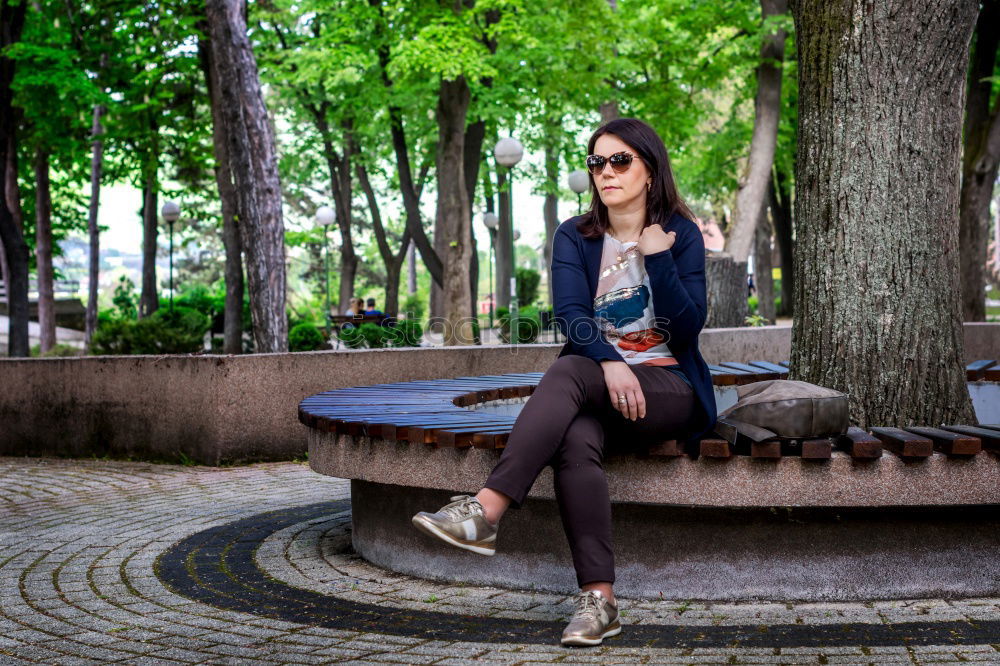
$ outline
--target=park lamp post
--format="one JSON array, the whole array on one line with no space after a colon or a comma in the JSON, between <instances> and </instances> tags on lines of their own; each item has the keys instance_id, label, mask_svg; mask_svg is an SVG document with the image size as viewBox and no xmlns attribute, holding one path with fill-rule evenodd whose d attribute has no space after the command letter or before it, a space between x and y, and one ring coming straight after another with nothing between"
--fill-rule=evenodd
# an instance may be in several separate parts
<instances>
[{"instance_id":1,"label":"park lamp post","mask_svg":"<svg viewBox=\"0 0 1000 666\"><path fill-rule=\"evenodd\" d=\"M578 215L582 213L582 208L581 195L589 188L589 177L586 171L577 169L569 173L568 178L568 184L571 190L577 194L578 204Z\"/></svg>"},{"instance_id":2,"label":"park lamp post","mask_svg":"<svg viewBox=\"0 0 1000 666\"><path fill-rule=\"evenodd\" d=\"M173 312L174 291L173 272L173 240L174 224L180 216L180 209L178 204L174 201L168 200L164 204L161 210L161 214L164 220L168 223L169 229L169 278L170 300L170 311Z\"/></svg>"},{"instance_id":3,"label":"park lamp post","mask_svg":"<svg viewBox=\"0 0 1000 666\"><path fill-rule=\"evenodd\" d=\"M332 207L324 205L319 207L316 211L316 222L322 228L324 249L324 281L325 303L325 312L324 319L327 338L331 336L330 313L329 268L329 254L328 229L336 220L336 212Z\"/></svg>"},{"instance_id":4,"label":"park lamp post","mask_svg":"<svg viewBox=\"0 0 1000 666\"><path fill-rule=\"evenodd\" d=\"M494 156L497 164L508 168L508 208L510 215L511 238L509 252L510 307L509 314L511 340L515 345L519 341L517 317L518 304L516 289L516 267L513 225L513 168L523 157L523 146L518 140L512 137L506 137L499 140L494 148Z\"/></svg>"},{"instance_id":5,"label":"park lamp post","mask_svg":"<svg viewBox=\"0 0 1000 666\"><path fill-rule=\"evenodd\" d=\"M489 315L490 329L492 329L494 324L494 309L495 293L493 279L493 265L495 261L495 243L497 228L499 224L499 217L491 211L485 211L482 216L482 220L489 233L490 237L489 279L490 289Z\"/></svg>"}]
</instances>

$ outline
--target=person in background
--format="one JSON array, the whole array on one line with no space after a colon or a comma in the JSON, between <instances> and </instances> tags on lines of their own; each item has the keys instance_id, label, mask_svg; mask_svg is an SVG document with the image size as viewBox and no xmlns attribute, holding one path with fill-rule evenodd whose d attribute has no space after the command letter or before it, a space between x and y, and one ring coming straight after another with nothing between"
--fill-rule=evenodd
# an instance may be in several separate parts
<instances>
[{"instance_id":1,"label":"person in background","mask_svg":"<svg viewBox=\"0 0 1000 666\"><path fill-rule=\"evenodd\" d=\"M364 314L364 301L360 298L354 297L349 300L350 307L343 313L347 316L355 316Z\"/></svg>"},{"instance_id":2,"label":"person in background","mask_svg":"<svg viewBox=\"0 0 1000 666\"><path fill-rule=\"evenodd\" d=\"M367 308L364 312L364 314L369 315L380 315L384 313L376 308L376 302L374 298L367 298Z\"/></svg>"}]
</instances>

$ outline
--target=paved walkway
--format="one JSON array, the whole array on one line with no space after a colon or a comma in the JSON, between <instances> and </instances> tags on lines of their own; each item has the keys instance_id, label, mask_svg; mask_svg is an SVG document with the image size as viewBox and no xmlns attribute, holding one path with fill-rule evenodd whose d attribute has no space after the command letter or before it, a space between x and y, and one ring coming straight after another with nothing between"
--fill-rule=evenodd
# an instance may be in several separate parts
<instances>
[{"instance_id":1,"label":"paved walkway","mask_svg":"<svg viewBox=\"0 0 1000 666\"><path fill-rule=\"evenodd\" d=\"M769 664L1000 663L1000 599L931 600L816 604L701 604L682 600L622 601L625 631L598 648L566 649L556 644L563 621L572 611L569 597L438 583L405 577L372 567L351 554L348 483L314 474L304 465L288 463L229 468L207 468L96 461L0 458L0 664L170 663L325 663L345 661L391 663L580 663Z\"/></svg>"}]
</instances>

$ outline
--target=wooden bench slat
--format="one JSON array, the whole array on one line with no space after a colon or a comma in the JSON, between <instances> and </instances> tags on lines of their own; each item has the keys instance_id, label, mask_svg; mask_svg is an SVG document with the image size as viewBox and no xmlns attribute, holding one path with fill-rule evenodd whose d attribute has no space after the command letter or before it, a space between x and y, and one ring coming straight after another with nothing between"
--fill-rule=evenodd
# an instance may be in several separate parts
<instances>
[{"instance_id":1,"label":"wooden bench slat","mask_svg":"<svg viewBox=\"0 0 1000 666\"><path fill-rule=\"evenodd\" d=\"M883 442L860 428L852 426L848 428L847 433L837 438L837 446L846 452L855 460L872 460L880 458L883 454Z\"/></svg>"},{"instance_id":2,"label":"wooden bench slat","mask_svg":"<svg viewBox=\"0 0 1000 666\"><path fill-rule=\"evenodd\" d=\"M827 460L832 458L832 454L833 442L828 438L821 438L819 439L809 439L801 441L801 450L800 457L805 460Z\"/></svg>"},{"instance_id":3,"label":"wooden bench slat","mask_svg":"<svg viewBox=\"0 0 1000 666\"><path fill-rule=\"evenodd\" d=\"M978 454L981 450L982 446L979 438L960 433L929 427L907 426L905 430L930 439L933 443L934 449L950 456L966 456Z\"/></svg>"},{"instance_id":4,"label":"wooden bench slat","mask_svg":"<svg viewBox=\"0 0 1000 666\"><path fill-rule=\"evenodd\" d=\"M749 365L758 367L778 374L786 378L789 372L788 367L766 361L758 361L754 360L749 362Z\"/></svg>"},{"instance_id":5,"label":"wooden bench slat","mask_svg":"<svg viewBox=\"0 0 1000 666\"><path fill-rule=\"evenodd\" d=\"M726 368L730 368L743 371L754 376L756 381L762 381L770 379L777 379L781 373L768 370L751 365L742 363L730 362L724 362L719 364Z\"/></svg>"},{"instance_id":6,"label":"wooden bench slat","mask_svg":"<svg viewBox=\"0 0 1000 666\"><path fill-rule=\"evenodd\" d=\"M751 441L750 446L750 455L752 458L771 459L779 459L782 457L781 452L781 440L765 440L760 442Z\"/></svg>"},{"instance_id":7,"label":"wooden bench slat","mask_svg":"<svg viewBox=\"0 0 1000 666\"><path fill-rule=\"evenodd\" d=\"M729 441L722 438L714 437L700 439L698 450L700 457L720 459L727 459L732 458L735 454L735 450L733 446Z\"/></svg>"},{"instance_id":8,"label":"wooden bench slat","mask_svg":"<svg viewBox=\"0 0 1000 666\"><path fill-rule=\"evenodd\" d=\"M661 441L654 444L646 450L646 454L651 457L676 457L685 455L686 453L683 443L675 439Z\"/></svg>"},{"instance_id":9,"label":"wooden bench slat","mask_svg":"<svg viewBox=\"0 0 1000 666\"><path fill-rule=\"evenodd\" d=\"M996 360L976 360L966 366L967 378L968 381L974 381L983 380L986 370L996 365Z\"/></svg>"},{"instance_id":10,"label":"wooden bench slat","mask_svg":"<svg viewBox=\"0 0 1000 666\"><path fill-rule=\"evenodd\" d=\"M885 448L902 457L911 458L927 458L933 454L933 442L925 437L894 427L872 427L870 432L881 440Z\"/></svg>"},{"instance_id":11,"label":"wooden bench slat","mask_svg":"<svg viewBox=\"0 0 1000 666\"><path fill-rule=\"evenodd\" d=\"M979 438L983 448L1000 451L1000 433L991 429L964 425L941 425L941 429Z\"/></svg>"}]
</instances>

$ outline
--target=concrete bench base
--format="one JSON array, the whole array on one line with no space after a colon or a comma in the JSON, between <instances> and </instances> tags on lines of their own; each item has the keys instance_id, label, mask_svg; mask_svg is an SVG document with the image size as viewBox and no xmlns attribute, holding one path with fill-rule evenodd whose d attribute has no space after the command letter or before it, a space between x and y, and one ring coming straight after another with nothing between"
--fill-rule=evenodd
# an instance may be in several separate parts
<instances>
[{"instance_id":1,"label":"concrete bench base","mask_svg":"<svg viewBox=\"0 0 1000 666\"><path fill-rule=\"evenodd\" d=\"M697 600L867 600L896 598L994 596L1000 594L1000 511L996 505L971 507L759 508L688 507L624 503L613 505L617 593L631 598L679 598ZM577 589L572 564L554 500L529 498L522 509L510 511L502 521L495 557L485 557L439 544L410 526L410 517L419 510L435 510L447 502L451 492L354 480L352 484L353 546L368 561L394 571L436 580L571 593Z\"/></svg>"}]
</instances>

